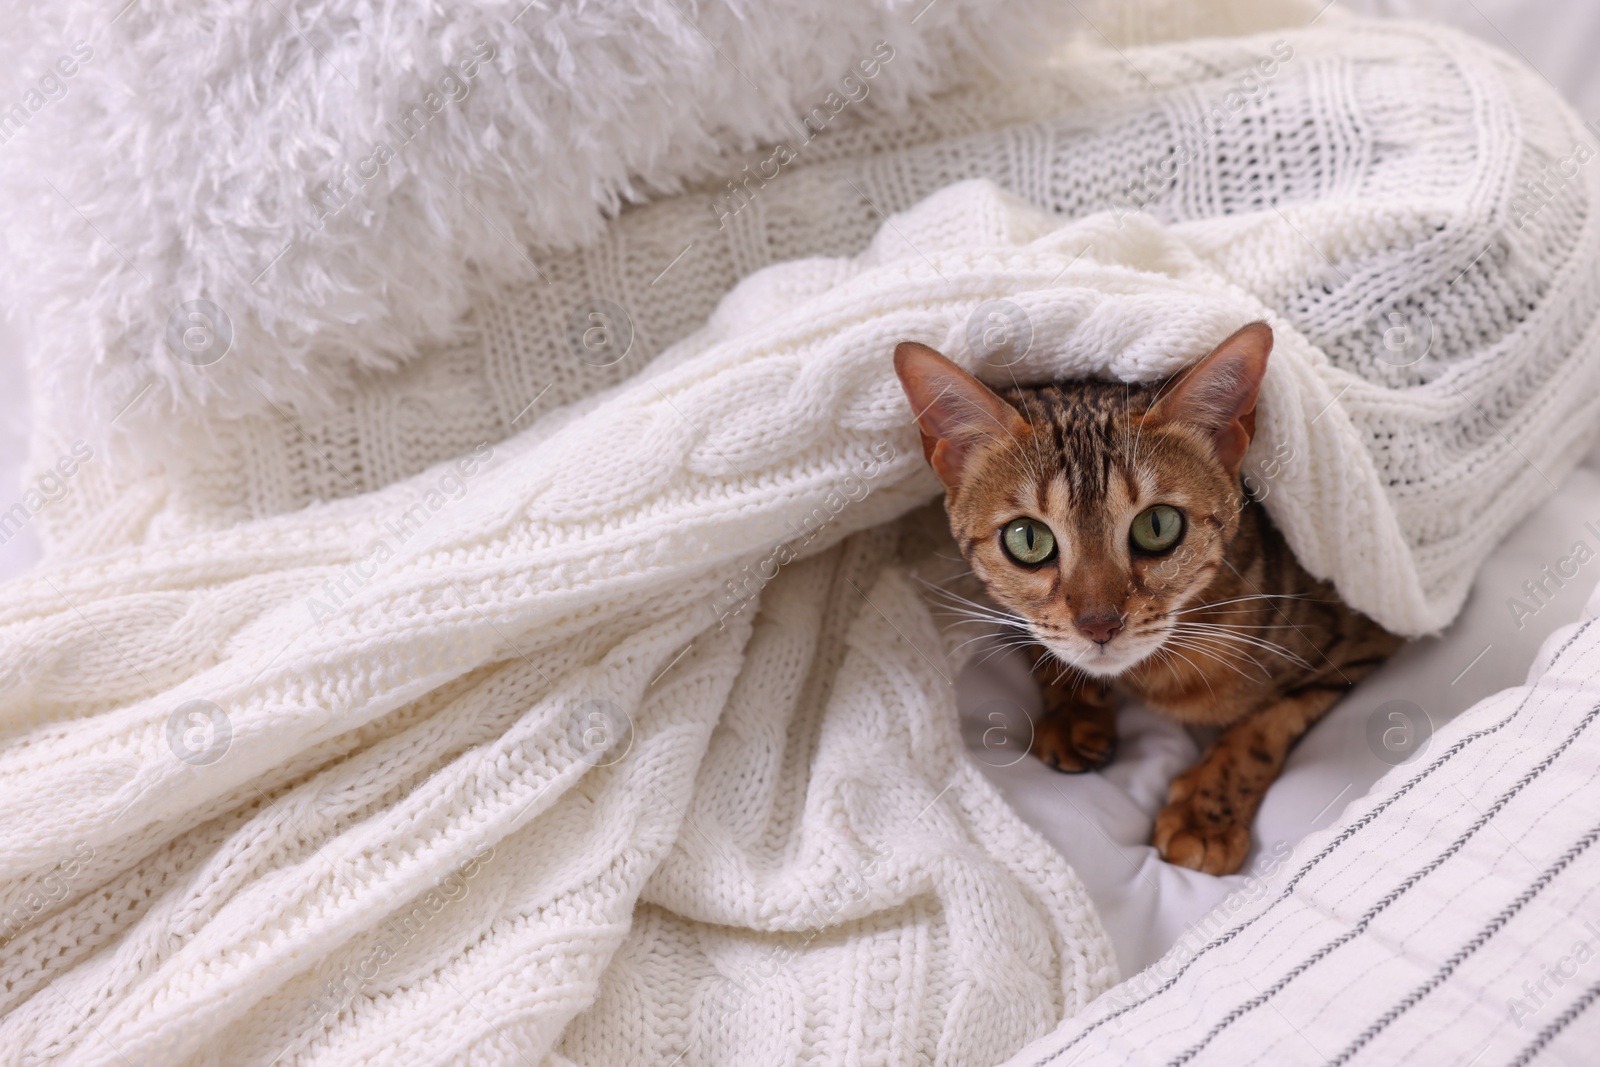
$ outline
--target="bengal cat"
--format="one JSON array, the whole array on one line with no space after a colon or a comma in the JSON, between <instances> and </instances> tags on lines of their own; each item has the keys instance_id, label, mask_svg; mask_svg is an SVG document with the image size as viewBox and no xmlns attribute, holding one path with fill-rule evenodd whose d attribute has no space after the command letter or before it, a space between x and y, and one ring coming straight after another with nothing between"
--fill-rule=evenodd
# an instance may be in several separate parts
<instances>
[{"instance_id":1,"label":"bengal cat","mask_svg":"<svg viewBox=\"0 0 1600 1067\"><path fill-rule=\"evenodd\" d=\"M1305 572L1263 508L1243 488L1240 469L1255 428L1255 404L1274 338L1267 324L1253 322L1183 373L1153 386L1081 381L993 391L932 349L910 341L896 346L895 369L916 414L926 458L946 489L946 507L955 541L1011 627L1024 633L1045 701L1031 751L1059 772L1079 773L1107 765L1116 746L1115 690L1127 691L1179 722L1225 727L1199 762L1175 779L1154 825L1152 844L1168 862L1214 874L1235 873L1245 860L1255 813L1295 741L1352 686L1384 662L1403 641L1342 602L1332 585Z\"/></svg>"}]
</instances>

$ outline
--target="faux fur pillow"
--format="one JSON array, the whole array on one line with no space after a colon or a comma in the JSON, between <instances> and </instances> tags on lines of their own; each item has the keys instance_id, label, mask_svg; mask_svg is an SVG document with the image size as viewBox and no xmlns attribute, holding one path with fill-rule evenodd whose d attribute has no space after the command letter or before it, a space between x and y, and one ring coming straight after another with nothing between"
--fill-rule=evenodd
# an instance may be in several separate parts
<instances>
[{"instance_id":1,"label":"faux fur pillow","mask_svg":"<svg viewBox=\"0 0 1600 1067\"><path fill-rule=\"evenodd\" d=\"M975 0L841 0L793 5L772 0L521 0L436 4L407 0L205 0L199 3L42 1L0 11L1 58L15 78L0 94L0 202L6 210L5 294L32 318L38 340L30 364L104 423L153 385L131 422L206 402L215 416L261 409L269 399L305 407L366 371L396 367L426 342L448 338L478 278L536 274L542 250L586 241L625 203L736 171L727 158L844 110L889 109L1019 59L1028 40L1059 40L1042 0L996 4Z\"/></svg>"}]
</instances>

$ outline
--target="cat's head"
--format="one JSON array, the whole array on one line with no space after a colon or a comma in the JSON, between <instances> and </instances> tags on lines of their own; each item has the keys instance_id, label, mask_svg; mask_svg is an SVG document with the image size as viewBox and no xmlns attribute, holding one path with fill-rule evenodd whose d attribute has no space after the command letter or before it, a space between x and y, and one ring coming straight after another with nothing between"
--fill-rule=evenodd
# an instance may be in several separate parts
<instances>
[{"instance_id":1,"label":"cat's head","mask_svg":"<svg viewBox=\"0 0 1600 1067\"><path fill-rule=\"evenodd\" d=\"M1242 328L1191 368L1155 387L1089 382L995 392L930 348L910 341L896 346L894 366L917 417L926 458L947 490L946 503L953 534L976 575L999 602L1026 621L1035 639L1062 660L1098 677L1114 677L1151 656L1167 639L1183 608L1194 603L1217 575L1238 527L1241 505L1240 466L1254 430L1256 400L1274 338L1265 322Z\"/></svg>"}]
</instances>

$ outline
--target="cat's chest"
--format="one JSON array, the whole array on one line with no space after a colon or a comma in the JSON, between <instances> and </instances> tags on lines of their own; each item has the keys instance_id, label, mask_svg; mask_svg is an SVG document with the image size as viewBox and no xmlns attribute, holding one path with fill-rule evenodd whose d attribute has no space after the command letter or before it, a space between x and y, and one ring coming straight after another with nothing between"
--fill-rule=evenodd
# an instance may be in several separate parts
<instances>
[{"instance_id":1,"label":"cat's chest","mask_svg":"<svg viewBox=\"0 0 1600 1067\"><path fill-rule=\"evenodd\" d=\"M1169 655L1156 663L1134 667L1117 679L1113 686L1140 700L1159 713L1185 724L1221 726L1232 723L1261 704L1263 691L1259 684L1243 684L1237 674L1222 669L1206 670L1212 664L1202 659L1199 664L1176 661Z\"/></svg>"}]
</instances>

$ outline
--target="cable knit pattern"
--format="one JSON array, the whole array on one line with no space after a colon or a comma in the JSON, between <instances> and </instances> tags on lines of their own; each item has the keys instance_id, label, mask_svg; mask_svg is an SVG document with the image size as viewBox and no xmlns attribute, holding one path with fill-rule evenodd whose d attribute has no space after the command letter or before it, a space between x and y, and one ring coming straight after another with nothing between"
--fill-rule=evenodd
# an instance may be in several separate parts
<instances>
[{"instance_id":1,"label":"cable knit pattern","mask_svg":"<svg viewBox=\"0 0 1600 1067\"><path fill-rule=\"evenodd\" d=\"M48 517L53 556L0 603L0 937L0 1051L18 1063L993 1063L1040 1036L1115 981L1110 951L1078 880L967 763L956 728L948 653L900 558L898 519L938 494L887 358L896 340L920 338L981 369L970 325L982 303L1005 298L1024 311L1034 340L998 377L1098 375L1145 381L1173 372L1246 319L1267 317L1279 332L1250 467L1301 559L1394 629L1423 632L1449 620L1477 563L1530 501L1567 470L1595 425L1596 174L1583 166L1528 211L1517 184L1570 156L1579 124L1533 76L1453 34L1353 23L1248 37L1078 50L1041 85L958 94L904 122L839 129L720 227L708 192L625 212L593 247L549 263L549 282L507 285L476 303L458 338L315 416L309 403L138 443L162 468L137 478L117 455L89 465ZM567 330L592 299L610 300L632 320L633 348L607 367L578 361ZM1282 41L1293 53L1211 138L1186 134ZM1383 345L1392 313L1433 340L1413 362ZM55 456L68 420L43 417L35 457ZM1159 164L1173 142L1194 150L1165 176Z\"/></svg>"},{"instance_id":2,"label":"cable knit pattern","mask_svg":"<svg viewBox=\"0 0 1600 1067\"><path fill-rule=\"evenodd\" d=\"M888 322L835 295L840 268L909 296L905 262L868 255L856 265L790 267L786 313L757 279L746 293L771 311L753 328L738 296L702 331L590 410L383 491L43 571L7 609L5 713L16 739L0 756L9 915L48 877L67 883L10 954L0 1044L52 1062L219 1055L238 1061L357 1062L548 1052L582 1008L594 1005L562 1046L582 1063L649 1062L659 1050L736 1063L782 1030L794 1054L841 1063L888 1038L898 1061L998 1059L1109 985L1109 951L1077 880L964 761L940 639L916 593L895 568L891 519L928 495L909 420L882 369ZM760 610L728 610L721 579L796 537L834 490L854 496L760 592ZM452 472L466 471L465 491L402 539L404 517ZM968 187L932 216L991 195ZM81 843L89 858L62 870L63 851Z\"/></svg>"}]
</instances>

